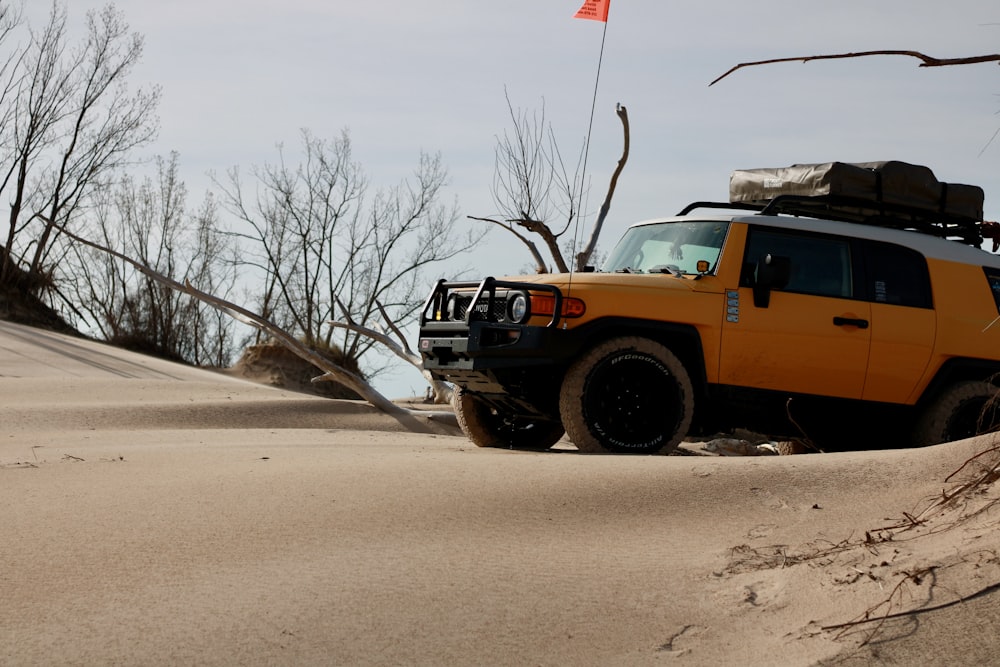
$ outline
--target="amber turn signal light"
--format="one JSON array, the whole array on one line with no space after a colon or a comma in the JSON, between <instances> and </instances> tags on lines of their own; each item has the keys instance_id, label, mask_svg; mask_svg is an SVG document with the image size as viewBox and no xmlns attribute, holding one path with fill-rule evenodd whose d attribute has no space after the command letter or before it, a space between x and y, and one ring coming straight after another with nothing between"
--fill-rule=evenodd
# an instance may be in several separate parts
<instances>
[{"instance_id":1,"label":"amber turn signal light","mask_svg":"<svg viewBox=\"0 0 1000 667\"><path fill-rule=\"evenodd\" d=\"M552 315L554 311L555 298L551 296L547 296L531 295L531 315ZM582 316L586 310L585 304L581 299L573 298L564 298L562 301L561 316L570 318Z\"/></svg>"}]
</instances>

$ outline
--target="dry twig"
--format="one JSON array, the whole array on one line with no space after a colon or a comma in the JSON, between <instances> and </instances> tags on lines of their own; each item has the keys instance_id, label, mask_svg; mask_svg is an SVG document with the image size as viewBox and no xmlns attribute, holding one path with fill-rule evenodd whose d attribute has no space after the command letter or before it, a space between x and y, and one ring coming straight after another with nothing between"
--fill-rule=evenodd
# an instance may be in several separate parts
<instances>
[{"instance_id":1,"label":"dry twig","mask_svg":"<svg viewBox=\"0 0 1000 667\"><path fill-rule=\"evenodd\" d=\"M926 577L933 575L935 567L931 566L912 573L904 573L904 577L897 583L886 599L878 603L864 612L861 618L839 624L821 627L824 631L841 630L834 638L840 639L852 628L865 624L874 622L876 624L861 643L862 646L868 644L877 634L885 622L893 618L911 615L923 611L930 610L926 608L902 612L891 613L893 606L902 604L902 597L907 588L907 583L912 582L917 585L921 585ZM878 610L883 607L886 609L885 613L875 615Z\"/></svg>"}]
</instances>

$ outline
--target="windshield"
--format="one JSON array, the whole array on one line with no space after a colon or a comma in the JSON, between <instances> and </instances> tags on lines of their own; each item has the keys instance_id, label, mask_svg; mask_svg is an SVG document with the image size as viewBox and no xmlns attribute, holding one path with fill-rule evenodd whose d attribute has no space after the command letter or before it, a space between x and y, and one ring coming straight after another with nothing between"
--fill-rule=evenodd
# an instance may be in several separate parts
<instances>
[{"instance_id":1,"label":"windshield","mask_svg":"<svg viewBox=\"0 0 1000 667\"><path fill-rule=\"evenodd\" d=\"M632 227L625 234L608 258L602 270L608 272L698 274L698 261L707 261L709 274L714 272L729 226L728 221L681 221L649 224Z\"/></svg>"}]
</instances>

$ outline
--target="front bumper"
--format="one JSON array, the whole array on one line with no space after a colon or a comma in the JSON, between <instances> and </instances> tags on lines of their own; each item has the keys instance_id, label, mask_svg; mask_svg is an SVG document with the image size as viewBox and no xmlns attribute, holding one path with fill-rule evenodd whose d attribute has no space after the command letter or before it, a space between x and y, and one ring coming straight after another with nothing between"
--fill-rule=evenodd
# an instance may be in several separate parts
<instances>
[{"instance_id":1,"label":"front bumper","mask_svg":"<svg viewBox=\"0 0 1000 667\"><path fill-rule=\"evenodd\" d=\"M428 326L422 327L419 345L424 367L437 379L448 382L480 397L508 414L551 419L558 414L557 399L567 357L560 341L566 332L546 328L479 322L472 322L465 335L458 335Z\"/></svg>"},{"instance_id":2,"label":"front bumper","mask_svg":"<svg viewBox=\"0 0 1000 667\"><path fill-rule=\"evenodd\" d=\"M566 342L568 332L557 328L563 294L554 286L494 280L488 278L479 283L441 281L434 287L421 315L418 347L423 365L436 379L450 382L495 403L502 402L520 414L550 413L553 393L557 395L563 367L568 357ZM507 322L502 305L507 292L546 292L555 298L556 312L543 326ZM460 318L456 314L456 308L450 306L456 293L464 299Z\"/></svg>"},{"instance_id":3,"label":"front bumper","mask_svg":"<svg viewBox=\"0 0 1000 667\"><path fill-rule=\"evenodd\" d=\"M560 331L543 327L483 322L472 322L466 327L456 328L453 323L427 323L420 329L419 348L425 369L435 373L453 370L463 370L542 365L553 362L560 357L559 348Z\"/></svg>"}]
</instances>

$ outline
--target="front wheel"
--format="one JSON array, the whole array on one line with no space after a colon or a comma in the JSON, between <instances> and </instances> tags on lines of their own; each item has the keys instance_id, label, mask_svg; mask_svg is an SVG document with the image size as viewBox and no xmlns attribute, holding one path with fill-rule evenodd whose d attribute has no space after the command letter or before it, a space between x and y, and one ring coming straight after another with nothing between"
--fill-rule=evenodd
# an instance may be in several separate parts
<instances>
[{"instance_id":1,"label":"front wheel","mask_svg":"<svg viewBox=\"0 0 1000 667\"><path fill-rule=\"evenodd\" d=\"M1000 388L987 382L979 381L967 381L954 384L943 391L927 408L917 421L913 434L913 444L917 446L930 445L959 440L994 431L1000 427L1000 402L998 398Z\"/></svg>"},{"instance_id":2,"label":"front wheel","mask_svg":"<svg viewBox=\"0 0 1000 667\"><path fill-rule=\"evenodd\" d=\"M511 417L502 413L475 396L456 388L452 397L452 402L458 423L464 434L478 447L492 447L518 449L543 450L548 449L561 439L565 431L560 423Z\"/></svg>"},{"instance_id":3,"label":"front wheel","mask_svg":"<svg viewBox=\"0 0 1000 667\"><path fill-rule=\"evenodd\" d=\"M599 344L571 365L564 379L560 396L560 411L563 423L570 438L580 451L597 453L610 452L643 454L670 453L688 432L694 412L694 395L689 375L681 362L668 348L652 340L640 337L620 337Z\"/></svg>"}]
</instances>

